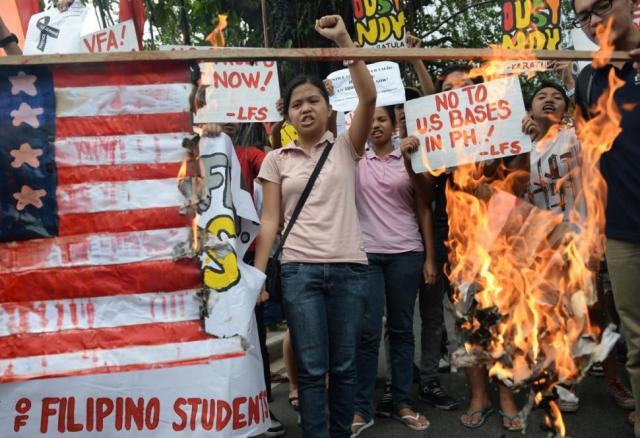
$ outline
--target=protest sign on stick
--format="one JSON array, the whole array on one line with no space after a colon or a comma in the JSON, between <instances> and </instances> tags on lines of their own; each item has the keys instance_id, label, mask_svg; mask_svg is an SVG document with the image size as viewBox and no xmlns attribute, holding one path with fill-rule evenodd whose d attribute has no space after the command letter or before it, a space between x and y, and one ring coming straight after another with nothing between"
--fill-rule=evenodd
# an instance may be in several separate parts
<instances>
[{"instance_id":1,"label":"protest sign on stick","mask_svg":"<svg viewBox=\"0 0 640 438\"><path fill-rule=\"evenodd\" d=\"M283 119L276 107L276 102L280 97L280 92L277 68L277 63L273 61L260 61L256 62L217 62L200 64L202 85L207 86L206 93L206 104L197 110L194 122L199 123L215 122L219 123L236 122L244 123L257 122L273 122Z\"/></svg>"},{"instance_id":2,"label":"protest sign on stick","mask_svg":"<svg viewBox=\"0 0 640 438\"><path fill-rule=\"evenodd\" d=\"M401 77L399 65L393 62L384 61L377 63L371 64L367 66L374 80L377 93L377 106L384 106L405 103L405 98L404 85ZM330 102L334 110L338 111L347 112L353 111L357 107L358 100L356 92L348 69L343 69L332 73L326 78L332 81L334 93L330 98Z\"/></svg>"},{"instance_id":3,"label":"protest sign on stick","mask_svg":"<svg viewBox=\"0 0 640 438\"><path fill-rule=\"evenodd\" d=\"M408 101L405 105L408 132L420 139L420 149L412 157L412 165L416 173L451 167L474 162L520 154L531 150L531 141L521 130L521 121L525 114L525 110L519 81L515 76L490 82L466 87Z\"/></svg>"},{"instance_id":4,"label":"protest sign on stick","mask_svg":"<svg viewBox=\"0 0 640 438\"><path fill-rule=\"evenodd\" d=\"M353 0L355 28L356 32L356 40L361 47L373 47L390 48L405 47L405 17L404 13L401 9L401 4L400 0Z\"/></svg>"},{"instance_id":5,"label":"protest sign on stick","mask_svg":"<svg viewBox=\"0 0 640 438\"><path fill-rule=\"evenodd\" d=\"M139 50L134 23L133 20L128 20L121 23L118 23L113 26L82 37L82 42L80 48L82 52L91 53L105 53L120 52L135 51Z\"/></svg>"}]
</instances>

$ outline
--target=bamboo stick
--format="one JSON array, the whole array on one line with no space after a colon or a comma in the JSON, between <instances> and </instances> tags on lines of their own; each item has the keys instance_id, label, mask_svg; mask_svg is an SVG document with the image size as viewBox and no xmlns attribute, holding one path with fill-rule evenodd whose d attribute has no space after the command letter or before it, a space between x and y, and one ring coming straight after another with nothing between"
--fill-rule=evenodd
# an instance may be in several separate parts
<instances>
[{"instance_id":1,"label":"bamboo stick","mask_svg":"<svg viewBox=\"0 0 640 438\"><path fill-rule=\"evenodd\" d=\"M545 50L528 51L520 50L502 50L467 48L453 48L373 49L351 48L347 49L329 48L301 48L279 49L251 48L213 48L204 50L126 52L103 54L83 54L16 56L0 57L0 65L33 65L56 64L95 63L118 61L163 61L167 60L240 61L274 60L283 61L332 61L349 59L375 61L391 60L396 61L427 60L523 60L533 59L556 61L587 61L593 59L593 52L585 51L559 50L555 51ZM631 60L627 52L609 51L611 62Z\"/></svg>"}]
</instances>

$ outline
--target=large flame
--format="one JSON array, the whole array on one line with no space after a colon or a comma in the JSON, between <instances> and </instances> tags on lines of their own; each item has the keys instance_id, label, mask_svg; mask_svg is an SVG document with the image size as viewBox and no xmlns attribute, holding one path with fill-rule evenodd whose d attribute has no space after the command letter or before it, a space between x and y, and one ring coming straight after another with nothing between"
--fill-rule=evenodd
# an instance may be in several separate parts
<instances>
[{"instance_id":1,"label":"large flame","mask_svg":"<svg viewBox=\"0 0 640 438\"><path fill-rule=\"evenodd\" d=\"M227 15L222 14L218 14L218 23L214 30L204 39L210 42L214 48L223 47L226 45L224 31L227 26Z\"/></svg>"},{"instance_id":2,"label":"large flame","mask_svg":"<svg viewBox=\"0 0 640 438\"><path fill-rule=\"evenodd\" d=\"M612 69L609 78L610 87L595 104L594 117L588 121L577 119L577 131L582 150L581 165L556 184L561 185L569 178L579 178L582 191L576 194L574 208L569 215L569 223L564 223L562 217L549 211L539 209L515 197L519 181L530 178L524 171L508 172L501 167L498 178L487 178L482 171L482 163L458 167L446 189L451 270L448 275L456 290L457 310L466 320L461 327L467 333L465 347L467 353L490 369L490 375L517 385L530 383L548 392L556 383L571 383L580 379L589 362L589 354L594 350L584 346L596 344L601 329L590 324L588 309L596 300L594 284L595 271L604 251L604 230L607 187L597 165L602 154L609 150L620 131L621 114L612 96L623 84ZM548 405L548 423L559 436L565 436L565 428L557 405L551 400ZM472 73L487 78L495 77L495 63L488 63ZM605 50L594 56L594 62L604 66L609 60L606 55L611 48L605 45ZM611 22L597 33L603 41L607 41L611 26ZM537 394L536 401L542 400L542 394ZM547 135L558 134L556 128Z\"/></svg>"}]
</instances>

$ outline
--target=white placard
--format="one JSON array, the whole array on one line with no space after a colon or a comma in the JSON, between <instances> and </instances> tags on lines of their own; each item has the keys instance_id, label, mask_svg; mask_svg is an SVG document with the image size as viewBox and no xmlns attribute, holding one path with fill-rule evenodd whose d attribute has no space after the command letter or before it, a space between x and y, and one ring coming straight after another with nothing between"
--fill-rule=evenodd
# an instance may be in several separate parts
<instances>
[{"instance_id":1,"label":"white placard","mask_svg":"<svg viewBox=\"0 0 640 438\"><path fill-rule=\"evenodd\" d=\"M257 61L255 62L208 62L200 64L202 85L207 86L206 95L206 105L197 110L194 123L203 123L216 122L220 123L233 122L247 123L256 122L273 122L281 120L282 116L277 111L276 103L280 96L280 90L276 61Z\"/></svg>"},{"instance_id":2,"label":"white placard","mask_svg":"<svg viewBox=\"0 0 640 438\"><path fill-rule=\"evenodd\" d=\"M408 101L405 105L406 121L409 134L418 137L420 141L420 150L413 154L412 163L414 171L421 172L458 166L464 164L520 154L531 150L531 140L521 130L521 122L526 113L519 81L515 76L486 83L470 86Z\"/></svg>"},{"instance_id":3,"label":"white placard","mask_svg":"<svg viewBox=\"0 0 640 438\"><path fill-rule=\"evenodd\" d=\"M81 36L86 30L85 22L88 16L88 9L82 5L81 1L75 1L66 12L62 13L56 8L53 8L35 15L31 17L25 39L24 54L29 55L63 53L81 53Z\"/></svg>"},{"instance_id":4,"label":"white placard","mask_svg":"<svg viewBox=\"0 0 640 438\"><path fill-rule=\"evenodd\" d=\"M367 66L373 78L376 87L377 95L376 106L386 106L404 103L406 101L404 88L398 64L390 61L377 62ZM327 78L333 82L334 93L330 99L330 103L335 111L350 112L356 108L358 101L357 95L348 69L344 69L331 73Z\"/></svg>"},{"instance_id":5,"label":"white placard","mask_svg":"<svg viewBox=\"0 0 640 438\"><path fill-rule=\"evenodd\" d=\"M509 75L532 74L536 72L543 72L548 70L549 61L534 59L532 60L520 60L506 61L500 64L499 74L504 75Z\"/></svg>"},{"instance_id":6,"label":"white placard","mask_svg":"<svg viewBox=\"0 0 640 438\"><path fill-rule=\"evenodd\" d=\"M83 37L80 47L82 52L89 53L104 53L121 52L138 51L139 49L135 27L133 20L127 20L110 27Z\"/></svg>"}]
</instances>

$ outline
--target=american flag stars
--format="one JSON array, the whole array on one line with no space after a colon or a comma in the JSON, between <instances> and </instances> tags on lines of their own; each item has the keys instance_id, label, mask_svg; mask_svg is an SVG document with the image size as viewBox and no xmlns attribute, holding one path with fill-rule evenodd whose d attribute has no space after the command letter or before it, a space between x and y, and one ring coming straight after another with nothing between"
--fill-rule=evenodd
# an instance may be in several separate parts
<instances>
[{"instance_id":1,"label":"american flag stars","mask_svg":"<svg viewBox=\"0 0 640 438\"><path fill-rule=\"evenodd\" d=\"M24 123L36 128L40 127L40 123L38 120L38 116L43 114L44 110L41 108L32 108L28 103L22 102L17 110L13 110L10 114L13 119L13 126L17 127Z\"/></svg>"},{"instance_id":2,"label":"american flag stars","mask_svg":"<svg viewBox=\"0 0 640 438\"><path fill-rule=\"evenodd\" d=\"M40 198L46 196L47 192L41 189L35 190L28 186L24 185L19 193L12 194L17 201L17 210L20 211L24 210L28 205L32 205L36 208L42 208L43 204L42 200Z\"/></svg>"},{"instance_id":3,"label":"american flag stars","mask_svg":"<svg viewBox=\"0 0 640 438\"><path fill-rule=\"evenodd\" d=\"M33 149L29 143L23 143L19 149L10 150L10 154L14 159L11 164L12 167L17 168L21 167L24 163L34 168L38 168L40 165L38 158L43 154L43 151L39 149Z\"/></svg>"},{"instance_id":4,"label":"american flag stars","mask_svg":"<svg viewBox=\"0 0 640 438\"><path fill-rule=\"evenodd\" d=\"M7 79L11 82L11 91L12 95L17 95L21 92L23 92L29 96L37 96L37 89L35 85L38 76L26 74L25 72L21 71L15 76L11 76Z\"/></svg>"}]
</instances>

